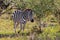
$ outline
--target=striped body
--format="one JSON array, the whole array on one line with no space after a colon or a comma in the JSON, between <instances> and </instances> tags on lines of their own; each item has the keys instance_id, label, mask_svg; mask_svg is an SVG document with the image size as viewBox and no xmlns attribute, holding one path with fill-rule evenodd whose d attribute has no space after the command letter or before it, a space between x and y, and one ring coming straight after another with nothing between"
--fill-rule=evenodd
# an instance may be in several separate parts
<instances>
[{"instance_id":1,"label":"striped body","mask_svg":"<svg viewBox=\"0 0 60 40\"><path fill-rule=\"evenodd\" d=\"M25 21L23 17L23 11L19 10L16 10L13 14L13 21L15 22L19 22L23 23L23 21Z\"/></svg>"}]
</instances>

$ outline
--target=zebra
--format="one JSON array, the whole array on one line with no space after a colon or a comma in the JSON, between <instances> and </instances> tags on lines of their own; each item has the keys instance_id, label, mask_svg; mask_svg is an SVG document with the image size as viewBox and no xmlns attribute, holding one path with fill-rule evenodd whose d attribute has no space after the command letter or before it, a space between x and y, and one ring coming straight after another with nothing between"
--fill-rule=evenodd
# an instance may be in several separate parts
<instances>
[{"instance_id":1,"label":"zebra","mask_svg":"<svg viewBox=\"0 0 60 40\"><path fill-rule=\"evenodd\" d=\"M28 21L34 22L33 14L31 9L26 9L22 11L23 10L17 9L19 10L14 11L12 18L14 23L14 30L16 34L16 28L18 25L19 23L20 25L20 30L19 29L18 33L21 31L24 31L25 27L25 25L27 22Z\"/></svg>"}]
</instances>

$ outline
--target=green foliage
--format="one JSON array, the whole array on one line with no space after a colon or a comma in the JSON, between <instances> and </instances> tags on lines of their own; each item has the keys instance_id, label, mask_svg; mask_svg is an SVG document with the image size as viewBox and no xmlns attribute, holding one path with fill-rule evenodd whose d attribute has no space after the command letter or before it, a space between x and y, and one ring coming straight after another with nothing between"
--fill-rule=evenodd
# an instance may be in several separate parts
<instances>
[{"instance_id":1,"label":"green foliage","mask_svg":"<svg viewBox=\"0 0 60 40\"><path fill-rule=\"evenodd\" d=\"M59 0L11 0L11 1L10 0L4 0L4 2L7 5L8 3L14 3L16 7L21 8L23 10L23 9L27 9L29 8L33 10L35 15L34 16L36 15L37 18L36 19L34 23L31 23L31 22L27 22L25 29L23 32L21 31L20 34L24 33L25 36L13 37L12 38L8 37L7 38L5 37L0 39L0 40L27 40L27 36L26 35L27 35L27 33L30 33L34 26L40 27L38 25L40 24L40 21L38 21L39 23L37 23L37 21L36 21L38 19L40 20L42 19L42 21L47 21L47 24L51 23L50 20L53 19L54 21L56 21L55 23L57 23L57 25L56 26L48 26L48 27L45 27L41 29L44 31L38 35L38 34L36 34L38 39L40 39L40 40L49 40L50 39L50 40L55 40L56 39L56 37L60 37L60 32L59 32L60 31L60 25L58 25L57 19L55 17L53 14L55 14L56 9L57 10L57 8L59 9L60 6L60 1ZM14 24L13 21L9 19L11 18L11 15L14 12L14 9L12 9L10 10L11 7L10 6L6 9L5 10L0 9L0 10L2 10L2 13L5 13L4 14L0 16L0 34L13 34L14 33L14 26L13 25ZM17 27L17 32L19 30L19 27ZM11 2L11 1L13 1ZM10 14L9 13L10 13ZM52 15L52 16L51 16ZM35 30L35 29L34 30Z\"/></svg>"},{"instance_id":2,"label":"green foliage","mask_svg":"<svg viewBox=\"0 0 60 40\"><path fill-rule=\"evenodd\" d=\"M41 17L45 17L47 10L49 12L56 12L54 11L58 8L57 7L55 3L55 0L12 0L8 1L10 0L5 0L4 2L5 4L12 3L14 3L17 7L22 9L22 10L27 8L31 8L35 13L38 19L43 18ZM58 3L57 1L56 3ZM13 2L11 2L11 1L12 1ZM49 14L49 13L48 12L48 14ZM53 13L51 13L51 14L52 14Z\"/></svg>"}]
</instances>

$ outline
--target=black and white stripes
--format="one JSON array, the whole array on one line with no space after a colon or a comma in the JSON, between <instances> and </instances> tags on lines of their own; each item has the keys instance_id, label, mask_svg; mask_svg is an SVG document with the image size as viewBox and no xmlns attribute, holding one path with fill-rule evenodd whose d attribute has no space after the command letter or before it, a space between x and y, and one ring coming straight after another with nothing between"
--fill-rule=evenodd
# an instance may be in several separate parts
<instances>
[{"instance_id":1,"label":"black and white stripes","mask_svg":"<svg viewBox=\"0 0 60 40\"><path fill-rule=\"evenodd\" d=\"M32 22L35 21L33 19L32 10L31 9L27 9L23 11L21 10L16 10L13 14L13 19L15 32L16 32L16 28L19 23L20 25L20 30L24 30L25 26L25 25L28 20ZM22 25L23 23L23 27Z\"/></svg>"}]
</instances>

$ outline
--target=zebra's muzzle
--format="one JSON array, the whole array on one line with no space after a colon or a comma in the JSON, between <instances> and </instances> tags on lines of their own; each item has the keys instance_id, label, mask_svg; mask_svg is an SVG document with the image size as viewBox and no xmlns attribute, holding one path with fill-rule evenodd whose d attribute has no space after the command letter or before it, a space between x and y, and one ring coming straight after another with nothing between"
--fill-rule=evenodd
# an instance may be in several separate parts
<instances>
[{"instance_id":1,"label":"zebra's muzzle","mask_svg":"<svg viewBox=\"0 0 60 40\"><path fill-rule=\"evenodd\" d=\"M34 22L34 19L32 19L31 22Z\"/></svg>"}]
</instances>

